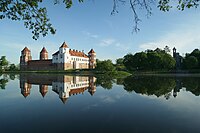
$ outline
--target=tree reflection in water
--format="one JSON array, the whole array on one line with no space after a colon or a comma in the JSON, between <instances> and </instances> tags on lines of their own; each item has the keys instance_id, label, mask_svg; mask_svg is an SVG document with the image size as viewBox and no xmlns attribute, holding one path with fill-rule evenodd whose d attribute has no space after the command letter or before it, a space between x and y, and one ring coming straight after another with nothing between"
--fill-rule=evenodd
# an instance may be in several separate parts
<instances>
[{"instance_id":1,"label":"tree reflection in water","mask_svg":"<svg viewBox=\"0 0 200 133\"><path fill-rule=\"evenodd\" d=\"M2 89L6 89L6 86L9 80L10 79L6 76L8 75L0 75L0 88Z\"/></svg>"},{"instance_id":2,"label":"tree reflection in water","mask_svg":"<svg viewBox=\"0 0 200 133\"><path fill-rule=\"evenodd\" d=\"M57 93L61 93L62 92L56 89L59 85L60 84L65 83L65 82L70 84L70 86L66 86L66 88L73 87L71 88L75 87L76 89L70 91L69 95L73 94L71 93L76 94L80 92L84 92L87 87L89 94L93 95L96 90L96 86L100 86L104 88L105 89L112 89L113 87L113 83L117 84L118 85L123 85L124 90L128 92L134 92L140 94L149 96L154 95L158 97L164 96L168 100L171 96L176 97L182 88L185 88L185 90L190 92L196 96L200 96L200 77L178 77L170 76L172 77L152 76L131 76L124 78L116 78L108 74L100 75L99 74L96 78L92 77L84 77L61 75L23 75L25 74L19 75L11 74L9 75L0 75L0 88L2 89L6 89L6 87L7 83L11 80L20 79L20 86L22 95L26 97L26 96L30 95L31 84L38 84L40 90L39 90L43 97L45 96L45 95L48 91L48 85L53 86L53 90ZM59 97L63 99L64 95L63 93L59 95ZM64 89L63 88L63 92L66 90ZM85 89L80 89L83 88Z\"/></svg>"},{"instance_id":3,"label":"tree reflection in water","mask_svg":"<svg viewBox=\"0 0 200 133\"><path fill-rule=\"evenodd\" d=\"M200 78L194 77L169 77L151 76L135 76L131 77L128 77L123 80L124 89L129 92L135 91L133 92L145 95L154 95L158 97L163 96L167 99L169 99L172 95L175 97L176 97L178 92L183 88L186 88L186 91L189 91L195 95L198 96L200 95ZM120 78L120 82L121 84L121 80Z\"/></svg>"}]
</instances>

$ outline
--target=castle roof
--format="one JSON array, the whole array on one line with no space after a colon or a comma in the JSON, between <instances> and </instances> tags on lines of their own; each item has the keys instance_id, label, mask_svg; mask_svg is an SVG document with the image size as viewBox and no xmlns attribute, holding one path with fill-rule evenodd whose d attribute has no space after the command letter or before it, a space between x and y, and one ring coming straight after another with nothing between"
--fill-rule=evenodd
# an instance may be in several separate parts
<instances>
[{"instance_id":1,"label":"castle roof","mask_svg":"<svg viewBox=\"0 0 200 133\"><path fill-rule=\"evenodd\" d=\"M30 50L26 47L20 52L30 52Z\"/></svg>"},{"instance_id":2,"label":"castle roof","mask_svg":"<svg viewBox=\"0 0 200 133\"><path fill-rule=\"evenodd\" d=\"M88 58L88 57L84 52L72 50L69 50L70 55L72 56L76 56L81 57Z\"/></svg>"},{"instance_id":3,"label":"castle roof","mask_svg":"<svg viewBox=\"0 0 200 133\"><path fill-rule=\"evenodd\" d=\"M59 47L62 48L69 48L67 44L65 43L67 42L63 42L63 44Z\"/></svg>"},{"instance_id":4,"label":"castle roof","mask_svg":"<svg viewBox=\"0 0 200 133\"><path fill-rule=\"evenodd\" d=\"M84 52L72 50L70 48L69 53L72 57L73 56L81 57L88 58L88 57ZM59 51L58 51L54 53L53 56L56 55L60 54L59 53Z\"/></svg>"},{"instance_id":5,"label":"castle roof","mask_svg":"<svg viewBox=\"0 0 200 133\"><path fill-rule=\"evenodd\" d=\"M64 105L66 103L67 99L68 98L61 98L60 96L60 98Z\"/></svg>"},{"instance_id":6,"label":"castle roof","mask_svg":"<svg viewBox=\"0 0 200 133\"><path fill-rule=\"evenodd\" d=\"M95 53L93 49L91 49L88 53L88 54L91 53Z\"/></svg>"},{"instance_id":7,"label":"castle roof","mask_svg":"<svg viewBox=\"0 0 200 133\"><path fill-rule=\"evenodd\" d=\"M30 93L22 92L21 94L26 98Z\"/></svg>"},{"instance_id":8,"label":"castle roof","mask_svg":"<svg viewBox=\"0 0 200 133\"><path fill-rule=\"evenodd\" d=\"M69 96L82 93L87 89L83 87L81 88L71 89L69 93Z\"/></svg>"},{"instance_id":9,"label":"castle roof","mask_svg":"<svg viewBox=\"0 0 200 133\"><path fill-rule=\"evenodd\" d=\"M40 53L48 53L45 47L43 47Z\"/></svg>"},{"instance_id":10,"label":"castle roof","mask_svg":"<svg viewBox=\"0 0 200 133\"><path fill-rule=\"evenodd\" d=\"M53 56L56 55L58 55L59 51L58 51L54 53Z\"/></svg>"},{"instance_id":11,"label":"castle roof","mask_svg":"<svg viewBox=\"0 0 200 133\"><path fill-rule=\"evenodd\" d=\"M94 90L93 90L89 91L88 92L93 96L95 92Z\"/></svg>"}]
</instances>

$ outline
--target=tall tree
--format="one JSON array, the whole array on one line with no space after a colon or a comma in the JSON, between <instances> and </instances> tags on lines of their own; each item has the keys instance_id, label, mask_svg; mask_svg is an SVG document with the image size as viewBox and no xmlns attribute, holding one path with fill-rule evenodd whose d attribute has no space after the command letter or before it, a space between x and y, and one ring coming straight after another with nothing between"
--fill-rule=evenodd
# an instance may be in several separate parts
<instances>
[{"instance_id":1,"label":"tall tree","mask_svg":"<svg viewBox=\"0 0 200 133\"><path fill-rule=\"evenodd\" d=\"M131 71L135 70L134 65L133 67L134 62L134 58L133 54L130 53L124 56L124 58L123 63L127 69L127 70Z\"/></svg>"}]
</instances>

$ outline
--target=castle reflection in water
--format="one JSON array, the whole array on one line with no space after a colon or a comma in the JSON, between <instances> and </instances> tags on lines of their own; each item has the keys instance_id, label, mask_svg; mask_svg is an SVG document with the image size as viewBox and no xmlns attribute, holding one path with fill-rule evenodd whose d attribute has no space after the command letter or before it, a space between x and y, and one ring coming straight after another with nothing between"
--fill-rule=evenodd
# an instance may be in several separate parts
<instances>
[{"instance_id":1,"label":"castle reflection in water","mask_svg":"<svg viewBox=\"0 0 200 133\"><path fill-rule=\"evenodd\" d=\"M70 96L80 94L86 91L86 90L92 95L95 93L96 89L96 84L95 86L96 78L91 76L90 77L82 76L77 76L59 75L20 75L20 83L21 93L25 98L30 95L31 91L32 85L39 85L39 91L43 97L47 94L49 90L48 89L49 86L52 86L52 90L57 94L64 104Z\"/></svg>"}]
</instances>

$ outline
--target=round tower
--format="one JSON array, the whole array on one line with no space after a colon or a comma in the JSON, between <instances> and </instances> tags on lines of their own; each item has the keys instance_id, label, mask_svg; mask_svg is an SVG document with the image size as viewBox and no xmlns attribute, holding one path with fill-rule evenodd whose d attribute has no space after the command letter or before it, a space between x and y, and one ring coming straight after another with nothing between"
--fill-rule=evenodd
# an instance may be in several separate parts
<instances>
[{"instance_id":1,"label":"round tower","mask_svg":"<svg viewBox=\"0 0 200 133\"><path fill-rule=\"evenodd\" d=\"M48 53L45 47L43 47L40 53L40 60L47 60L48 58Z\"/></svg>"},{"instance_id":2,"label":"round tower","mask_svg":"<svg viewBox=\"0 0 200 133\"><path fill-rule=\"evenodd\" d=\"M94 69L96 66L96 54L94 50L92 49L88 52L89 60L89 69Z\"/></svg>"}]
</instances>

